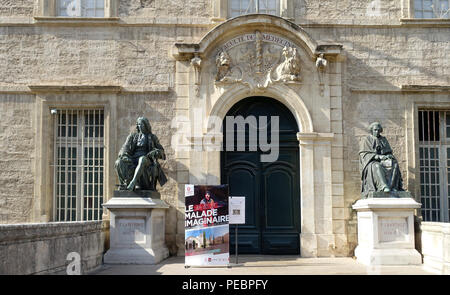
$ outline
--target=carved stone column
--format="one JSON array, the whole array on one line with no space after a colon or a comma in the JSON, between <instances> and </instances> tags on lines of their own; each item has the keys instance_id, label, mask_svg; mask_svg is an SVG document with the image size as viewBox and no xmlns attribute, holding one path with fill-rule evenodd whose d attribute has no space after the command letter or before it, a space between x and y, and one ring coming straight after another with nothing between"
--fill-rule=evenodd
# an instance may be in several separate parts
<instances>
[{"instance_id":1,"label":"carved stone column","mask_svg":"<svg viewBox=\"0 0 450 295\"><path fill-rule=\"evenodd\" d=\"M301 173L301 253L302 257L330 256L332 250L335 246L332 224L332 198L331 145L333 137L333 133L299 133L296 134L300 145Z\"/></svg>"}]
</instances>

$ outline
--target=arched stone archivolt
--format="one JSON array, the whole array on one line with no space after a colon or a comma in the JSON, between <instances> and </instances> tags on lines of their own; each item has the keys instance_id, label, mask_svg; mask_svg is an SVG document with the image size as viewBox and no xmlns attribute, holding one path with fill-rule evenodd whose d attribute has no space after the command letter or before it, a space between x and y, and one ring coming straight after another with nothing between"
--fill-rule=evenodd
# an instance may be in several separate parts
<instances>
[{"instance_id":1,"label":"arched stone archivolt","mask_svg":"<svg viewBox=\"0 0 450 295\"><path fill-rule=\"evenodd\" d=\"M297 93L287 86L281 85L273 85L272 87L268 87L262 94L265 96L270 97L279 101L285 105L292 113L297 121L298 129L303 133L313 133L313 124L311 116L302 99ZM224 92L219 98L212 108L208 115L209 118L213 118L218 117L223 120L229 109L238 102L243 99L250 96L248 90L242 86ZM204 131L208 132L209 131L207 127L213 125L211 121L206 121L207 125L204 126Z\"/></svg>"}]
</instances>

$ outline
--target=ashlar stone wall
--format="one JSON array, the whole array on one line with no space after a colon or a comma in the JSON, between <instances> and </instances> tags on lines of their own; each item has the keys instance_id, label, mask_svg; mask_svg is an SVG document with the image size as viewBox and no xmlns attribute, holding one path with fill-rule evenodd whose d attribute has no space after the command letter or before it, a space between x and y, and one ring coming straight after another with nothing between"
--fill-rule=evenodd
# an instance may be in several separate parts
<instances>
[{"instance_id":1,"label":"ashlar stone wall","mask_svg":"<svg viewBox=\"0 0 450 295\"><path fill-rule=\"evenodd\" d=\"M34 170L35 150L35 134L34 125L35 113L32 95L8 94L1 94L0 105L0 215L0 223L11 223L30 222L32 218L33 197L35 169Z\"/></svg>"}]
</instances>

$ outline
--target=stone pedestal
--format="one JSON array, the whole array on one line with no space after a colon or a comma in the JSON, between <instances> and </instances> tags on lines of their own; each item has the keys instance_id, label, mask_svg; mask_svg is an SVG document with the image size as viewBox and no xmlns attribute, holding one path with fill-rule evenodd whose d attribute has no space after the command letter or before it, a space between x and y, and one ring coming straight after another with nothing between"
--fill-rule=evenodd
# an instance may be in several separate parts
<instances>
[{"instance_id":1,"label":"stone pedestal","mask_svg":"<svg viewBox=\"0 0 450 295\"><path fill-rule=\"evenodd\" d=\"M358 227L358 245L355 251L355 255L358 261L367 265L413 265L422 264L422 258L419 252L415 249L414 236L414 210L422 205L411 198L379 198L371 198L357 201L352 207L357 211Z\"/></svg>"},{"instance_id":2,"label":"stone pedestal","mask_svg":"<svg viewBox=\"0 0 450 295\"><path fill-rule=\"evenodd\" d=\"M114 197L102 206L110 210L111 214L110 223L110 248L104 256L104 262L111 264L154 264L158 263L169 256L169 251L165 244L165 210L170 207L163 201L158 198L159 194L154 192L153 198L126 196L121 196L126 193L120 193L121 197Z\"/></svg>"}]
</instances>

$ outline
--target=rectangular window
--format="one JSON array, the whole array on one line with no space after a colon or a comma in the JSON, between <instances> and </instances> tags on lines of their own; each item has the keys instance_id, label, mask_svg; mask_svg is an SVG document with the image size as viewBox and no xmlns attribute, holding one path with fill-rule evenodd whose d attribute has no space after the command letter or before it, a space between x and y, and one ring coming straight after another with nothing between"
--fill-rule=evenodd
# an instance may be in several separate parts
<instances>
[{"instance_id":1,"label":"rectangular window","mask_svg":"<svg viewBox=\"0 0 450 295\"><path fill-rule=\"evenodd\" d=\"M57 6L56 10L58 16L71 17L104 17L105 13L104 0L57 0Z\"/></svg>"},{"instance_id":2,"label":"rectangular window","mask_svg":"<svg viewBox=\"0 0 450 295\"><path fill-rule=\"evenodd\" d=\"M420 190L422 209L423 221L449 222L450 208L449 206L450 202L450 111L424 110L419 110L418 118L419 124L419 146Z\"/></svg>"},{"instance_id":3,"label":"rectangular window","mask_svg":"<svg viewBox=\"0 0 450 295\"><path fill-rule=\"evenodd\" d=\"M449 4L450 0L414 0L414 12L415 18L427 18L425 19L432 18L450 18Z\"/></svg>"},{"instance_id":4,"label":"rectangular window","mask_svg":"<svg viewBox=\"0 0 450 295\"><path fill-rule=\"evenodd\" d=\"M76 221L101 220L103 212L102 205L103 201L104 157L104 114L102 109L80 110L63 109L58 111L55 117L54 164L54 221Z\"/></svg>"},{"instance_id":5,"label":"rectangular window","mask_svg":"<svg viewBox=\"0 0 450 295\"><path fill-rule=\"evenodd\" d=\"M258 13L270 14L275 15L279 15L279 7L280 5L279 0L229 0L229 16L234 17L245 14Z\"/></svg>"}]
</instances>

